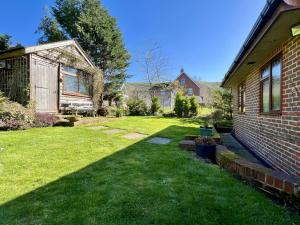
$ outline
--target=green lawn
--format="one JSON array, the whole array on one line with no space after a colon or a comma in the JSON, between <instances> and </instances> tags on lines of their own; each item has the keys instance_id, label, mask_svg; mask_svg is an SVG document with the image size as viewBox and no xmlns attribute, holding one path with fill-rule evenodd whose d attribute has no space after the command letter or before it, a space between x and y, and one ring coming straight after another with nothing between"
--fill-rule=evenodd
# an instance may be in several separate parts
<instances>
[{"instance_id":1,"label":"green lawn","mask_svg":"<svg viewBox=\"0 0 300 225\"><path fill-rule=\"evenodd\" d=\"M290 215L285 208L275 205L261 193L237 180L216 166L200 163L193 155L178 148L178 142L186 133L193 134L198 133L197 124L193 121L187 120L144 117L130 117L104 123L108 126L147 134L173 138L172 142L164 146L154 145L141 140L129 140L122 138L122 134L107 135L98 130L91 130L86 126L71 128L49 128L33 129L25 131L0 132L0 224L41 225L47 224L52 225L88 225L93 224L116 225L144 225L155 224L162 225L166 224L205 225L262 225L266 224L277 225L300 224L300 218L294 215Z\"/></svg>"}]
</instances>

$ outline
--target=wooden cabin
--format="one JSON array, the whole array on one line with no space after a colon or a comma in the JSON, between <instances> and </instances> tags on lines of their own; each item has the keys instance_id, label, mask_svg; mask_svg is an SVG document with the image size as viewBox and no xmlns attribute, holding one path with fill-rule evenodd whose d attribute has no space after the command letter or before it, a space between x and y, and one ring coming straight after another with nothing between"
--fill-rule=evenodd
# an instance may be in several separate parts
<instances>
[{"instance_id":1,"label":"wooden cabin","mask_svg":"<svg viewBox=\"0 0 300 225\"><path fill-rule=\"evenodd\" d=\"M92 92L92 75L84 71L93 71L85 68L95 69L95 67L78 43L74 40L67 40L58 42L29 47L24 47L12 49L6 51L0 52L0 91L4 93L9 99L26 105L29 101L34 102L37 112L57 113L69 110L75 110L87 111L93 109Z\"/></svg>"}]
</instances>

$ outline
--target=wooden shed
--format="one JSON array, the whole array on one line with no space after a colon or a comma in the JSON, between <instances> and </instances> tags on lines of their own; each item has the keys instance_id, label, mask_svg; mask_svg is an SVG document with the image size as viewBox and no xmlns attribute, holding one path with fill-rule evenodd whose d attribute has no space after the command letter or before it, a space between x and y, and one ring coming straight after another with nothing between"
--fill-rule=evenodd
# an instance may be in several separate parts
<instances>
[{"instance_id":1,"label":"wooden shed","mask_svg":"<svg viewBox=\"0 0 300 225\"><path fill-rule=\"evenodd\" d=\"M84 109L89 109L93 107L92 94L92 75L85 72L81 68L95 68L93 64L77 42L74 40L67 40L58 42L29 47L11 49L0 53L0 90L13 101L25 104L31 101L35 103L37 112L43 112L56 113L76 107ZM78 62L70 67L70 63L66 56L73 56Z\"/></svg>"}]
</instances>

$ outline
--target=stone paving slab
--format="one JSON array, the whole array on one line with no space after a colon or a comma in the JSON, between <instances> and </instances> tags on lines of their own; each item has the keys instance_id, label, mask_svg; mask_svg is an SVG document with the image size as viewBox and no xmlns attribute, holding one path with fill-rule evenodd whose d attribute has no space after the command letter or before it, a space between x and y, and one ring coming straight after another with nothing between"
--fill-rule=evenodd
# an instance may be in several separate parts
<instances>
[{"instance_id":1,"label":"stone paving slab","mask_svg":"<svg viewBox=\"0 0 300 225\"><path fill-rule=\"evenodd\" d=\"M109 128L110 127L102 126L96 126L92 127L88 127L88 129L93 130L101 130Z\"/></svg>"},{"instance_id":2,"label":"stone paving slab","mask_svg":"<svg viewBox=\"0 0 300 225\"><path fill-rule=\"evenodd\" d=\"M144 138L148 136L147 135L139 133L131 133L127 134L121 137L123 137L123 138L131 140Z\"/></svg>"},{"instance_id":3,"label":"stone paving slab","mask_svg":"<svg viewBox=\"0 0 300 225\"><path fill-rule=\"evenodd\" d=\"M127 131L126 130L118 129L112 129L110 130L104 130L103 133L110 134L115 134L123 132Z\"/></svg>"},{"instance_id":4,"label":"stone paving slab","mask_svg":"<svg viewBox=\"0 0 300 225\"><path fill-rule=\"evenodd\" d=\"M244 158L249 161L260 165L265 166L264 163L257 158L247 149L242 145L229 133L221 133L221 144L226 146L229 150Z\"/></svg>"},{"instance_id":5,"label":"stone paving slab","mask_svg":"<svg viewBox=\"0 0 300 225\"><path fill-rule=\"evenodd\" d=\"M163 145L167 144L171 142L171 139L167 138L155 137L147 141L148 143L157 144Z\"/></svg>"}]
</instances>

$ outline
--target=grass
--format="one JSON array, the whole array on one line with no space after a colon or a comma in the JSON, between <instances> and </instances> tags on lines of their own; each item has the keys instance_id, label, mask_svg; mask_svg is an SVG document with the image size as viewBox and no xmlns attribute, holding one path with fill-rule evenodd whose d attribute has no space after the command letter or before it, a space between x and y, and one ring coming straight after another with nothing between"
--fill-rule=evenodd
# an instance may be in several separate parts
<instances>
[{"instance_id":1,"label":"grass","mask_svg":"<svg viewBox=\"0 0 300 225\"><path fill-rule=\"evenodd\" d=\"M178 149L177 145L185 134L198 134L198 124L193 121L180 119L145 117L130 117L103 123L104 125L115 128L121 128L131 131L172 138L172 143L163 146L150 144L142 140L128 140L121 137L124 133L109 135L105 134L98 130L92 130L87 126L71 128L53 128L33 129L25 131L0 132L0 224L65 225L73 224L80 225L100 224L111 225L185 224L224 225L249 225L260 224L285 225L300 224L299 216L289 214L286 209L281 206L275 205L261 193L233 178L227 173L221 170L216 166L201 163L190 153Z\"/></svg>"}]
</instances>

